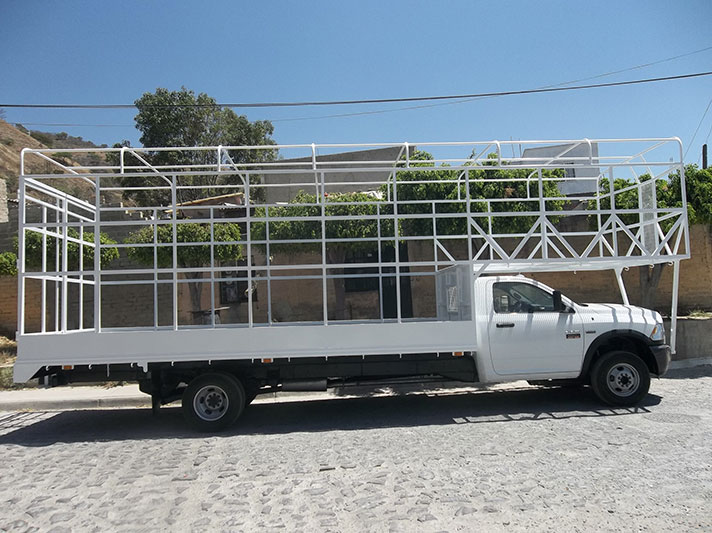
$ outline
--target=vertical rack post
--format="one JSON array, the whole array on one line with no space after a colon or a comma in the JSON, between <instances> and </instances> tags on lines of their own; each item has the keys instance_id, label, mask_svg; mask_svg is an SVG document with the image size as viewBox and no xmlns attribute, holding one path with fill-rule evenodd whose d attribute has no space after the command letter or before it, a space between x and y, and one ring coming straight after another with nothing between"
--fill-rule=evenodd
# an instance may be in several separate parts
<instances>
[{"instance_id":1,"label":"vertical rack post","mask_svg":"<svg viewBox=\"0 0 712 533\"><path fill-rule=\"evenodd\" d=\"M622 268L614 268L614 271L618 285L624 305L630 305L629 299L627 293L624 282L622 278Z\"/></svg>"},{"instance_id":2,"label":"vertical rack post","mask_svg":"<svg viewBox=\"0 0 712 533\"><path fill-rule=\"evenodd\" d=\"M538 201L539 205L539 215L538 219L540 226L541 235L542 255L542 259L548 259L548 240L546 210L546 206L544 198L543 177L542 169L538 168L538 193L539 197Z\"/></svg>"},{"instance_id":3,"label":"vertical rack post","mask_svg":"<svg viewBox=\"0 0 712 533\"><path fill-rule=\"evenodd\" d=\"M325 174L322 170L320 174L320 190L318 200L321 205L321 256L322 278L322 305L323 321L324 325L328 325L328 296L327 271L326 226L325 201L326 196L325 191Z\"/></svg>"},{"instance_id":4,"label":"vertical rack post","mask_svg":"<svg viewBox=\"0 0 712 533\"><path fill-rule=\"evenodd\" d=\"M671 313L670 336L670 344L672 355L676 354L677 323L678 313L678 300L679 286L680 264L680 260L673 261L673 281L672 292Z\"/></svg>"},{"instance_id":5,"label":"vertical rack post","mask_svg":"<svg viewBox=\"0 0 712 533\"><path fill-rule=\"evenodd\" d=\"M472 239L471 198L469 176L469 169L465 169L466 201L466 209L467 221L466 225L467 229L467 237L468 241L467 245L469 266L468 270L470 294L470 302L471 320L475 321L475 287L473 250Z\"/></svg>"},{"instance_id":6,"label":"vertical rack post","mask_svg":"<svg viewBox=\"0 0 712 533\"><path fill-rule=\"evenodd\" d=\"M270 268L271 264L271 260L270 253L271 253L269 236L270 232L269 221L269 205L265 205L265 242L266 240L265 249L266 255L265 259L266 269L265 269L267 288L267 317L268 325L272 326L272 302L271 279L271 272Z\"/></svg>"},{"instance_id":7,"label":"vertical rack post","mask_svg":"<svg viewBox=\"0 0 712 533\"><path fill-rule=\"evenodd\" d=\"M602 220L600 211L601 209L601 201L600 174L596 181L596 209L597 231L600 231L602 226ZM609 195L613 198L613 182L612 167L610 167L611 172L609 179ZM599 257L603 257L603 244L600 239L598 244L599 250ZM601 234L601 239L605 238L605 235Z\"/></svg>"},{"instance_id":8,"label":"vertical rack post","mask_svg":"<svg viewBox=\"0 0 712 533\"><path fill-rule=\"evenodd\" d=\"M158 329L159 324L158 297L158 218L158 212L156 208L154 208L152 213L153 227L153 291L154 313L154 329Z\"/></svg>"},{"instance_id":9,"label":"vertical rack post","mask_svg":"<svg viewBox=\"0 0 712 533\"><path fill-rule=\"evenodd\" d=\"M383 292L383 276L382 253L381 215L380 202L376 204L377 210L377 247L378 267L379 305L379 310L381 322L385 321L384 313Z\"/></svg>"},{"instance_id":10,"label":"vertical rack post","mask_svg":"<svg viewBox=\"0 0 712 533\"><path fill-rule=\"evenodd\" d=\"M25 334L25 315L24 311L25 305L25 237L26 211L26 200L25 202L26 189L24 177L24 163L25 149L21 154L19 186L18 192L19 210L19 225L18 248L18 298L17 302L18 306L18 331L20 335ZM47 231L46 226L42 230ZM42 319L44 326L44 315Z\"/></svg>"},{"instance_id":11,"label":"vertical rack post","mask_svg":"<svg viewBox=\"0 0 712 533\"><path fill-rule=\"evenodd\" d=\"M84 273L83 275L84 265L83 259L84 251L84 225L80 218L79 220L80 224L79 235L80 244L79 245L79 283L78 322L78 329L82 330L84 321L83 318L84 310L83 306L84 292Z\"/></svg>"},{"instance_id":12,"label":"vertical rack post","mask_svg":"<svg viewBox=\"0 0 712 533\"><path fill-rule=\"evenodd\" d=\"M247 258L246 262L247 268L247 283L248 305L248 327L254 327L253 304L252 270L252 246L251 223L251 215L250 211L251 207L250 192L250 176L249 172L246 172L244 185L245 189L246 221L247 243Z\"/></svg>"},{"instance_id":13,"label":"vertical rack post","mask_svg":"<svg viewBox=\"0 0 712 533\"><path fill-rule=\"evenodd\" d=\"M61 203L62 207L62 254L61 261L62 275L61 298L61 331L66 334L67 328L67 315L68 307L67 303L68 299L68 249L68 207L67 200L63 199Z\"/></svg>"},{"instance_id":14,"label":"vertical rack post","mask_svg":"<svg viewBox=\"0 0 712 533\"><path fill-rule=\"evenodd\" d=\"M618 257L618 225L615 219L612 219L611 224L612 237L612 241L615 256ZM615 194L613 194L613 190L611 188L610 197L610 207L612 212L616 212L616 207ZM609 183L612 188L614 180L613 167L609 167ZM599 215L599 230L600 228L600 213ZM602 253L602 243L598 243L600 244ZM603 234L602 239L606 237Z\"/></svg>"},{"instance_id":15,"label":"vertical rack post","mask_svg":"<svg viewBox=\"0 0 712 533\"><path fill-rule=\"evenodd\" d=\"M172 293L173 303L173 330L178 330L178 275L177 270L178 262L177 239L177 190L176 175L171 175L171 182L172 226L172 285L173 289Z\"/></svg>"},{"instance_id":16,"label":"vertical rack post","mask_svg":"<svg viewBox=\"0 0 712 533\"><path fill-rule=\"evenodd\" d=\"M44 204L41 209L42 213L41 217L43 230L42 239L41 266L41 272L46 275L47 269L47 208ZM44 276L41 282L41 320L40 331L44 334L46 331L46 296L46 286L47 282ZM24 211L24 207L21 203L20 207L21 213ZM21 234L19 240L23 240L24 235Z\"/></svg>"},{"instance_id":17,"label":"vertical rack post","mask_svg":"<svg viewBox=\"0 0 712 533\"><path fill-rule=\"evenodd\" d=\"M60 260L61 259L60 252L60 232L61 224L60 219L61 207L61 203L59 199L55 199L55 204L55 247L54 270L54 284L55 288L54 305L54 331L55 333L60 331L60 284L58 281L58 273L61 267Z\"/></svg>"},{"instance_id":18,"label":"vertical rack post","mask_svg":"<svg viewBox=\"0 0 712 533\"><path fill-rule=\"evenodd\" d=\"M398 204L397 187L397 171L394 176L393 187L393 203L394 225L395 269L396 301L396 315L398 324L402 322L401 303L400 270L399 236Z\"/></svg>"},{"instance_id":19,"label":"vertical rack post","mask_svg":"<svg viewBox=\"0 0 712 533\"><path fill-rule=\"evenodd\" d=\"M101 332L101 251L100 232L101 226L100 217L101 212L100 193L100 177L98 174L95 179L95 194L94 227L94 263L93 268L94 290L94 332Z\"/></svg>"},{"instance_id":20,"label":"vertical rack post","mask_svg":"<svg viewBox=\"0 0 712 533\"><path fill-rule=\"evenodd\" d=\"M214 207L210 206L209 210L210 216L210 294L211 316L211 327L215 328L216 323L215 298L215 258L214 249L215 245L214 230ZM219 159L218 164L219 166Z\"/></svg>"}]
</instances>

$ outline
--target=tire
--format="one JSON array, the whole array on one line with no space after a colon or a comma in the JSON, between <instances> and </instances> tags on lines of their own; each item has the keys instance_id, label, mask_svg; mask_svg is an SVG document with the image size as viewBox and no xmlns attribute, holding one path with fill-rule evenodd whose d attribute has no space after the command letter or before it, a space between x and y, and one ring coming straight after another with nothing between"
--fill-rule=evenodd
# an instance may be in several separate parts
<instances>
[{"instance_id":1,"label":"tire","mask_svg":"<svg viewBox=\"0 0 712 533\"><path fill-rule=\"evenodd\" d=\"M245 391L240 381L229 373L205 373L193 379L184 391L182 399L182 408L185 419L193 429L203 432L215 432L224 430L233 424L243 412L245 405Z\"/></svg>"},{"instance_id":2,"label":"tire","mask_svg":"<svg viewBox=\"0 0 712 533\"><path fill-rule=\"evenodd\" d=\"M650 385L650 374L647 366L637 354L625 351L614 351L605 354L594 363L591 373L591 385L597 397L602 401L610 405L621 406L632 406L637 404L647 395Z\"/></svg>"}]
</instances>

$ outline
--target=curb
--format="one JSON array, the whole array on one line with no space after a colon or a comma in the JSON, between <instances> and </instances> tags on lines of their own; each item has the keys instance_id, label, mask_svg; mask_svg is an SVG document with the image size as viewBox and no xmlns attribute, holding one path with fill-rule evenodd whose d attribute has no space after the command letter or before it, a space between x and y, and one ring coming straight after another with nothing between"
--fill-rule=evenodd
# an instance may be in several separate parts
<instances>
[{"instance_id":1,"label":"curb","mask_svg":"<svg viewBox=\"0 0 712 533\"><path fill-rule=\"evenodd\" d=\"M148 396L144 397L104 398L68 399L28 400L0 400L0 411L55 411L89 409L114 408L145 407L151 407L151 399Z\"/></svg>"}]
</instances>

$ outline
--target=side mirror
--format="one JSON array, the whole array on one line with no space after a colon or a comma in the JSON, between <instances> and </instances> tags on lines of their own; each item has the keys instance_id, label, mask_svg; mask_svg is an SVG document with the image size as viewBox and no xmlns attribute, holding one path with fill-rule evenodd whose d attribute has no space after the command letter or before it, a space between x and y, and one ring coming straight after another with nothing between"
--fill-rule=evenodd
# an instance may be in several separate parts
<instances>
[{"instance_id":1,"label":"side mirror","mask_svg":"<svg viewBox=\"0 0 712 533\"><path fill-rule=\"evenodd\" d=\"M554 311L557 312L564 312L566 309L562 301L562 294L560 291L556 290L553 293L553 303Z\"/></svg>"}]
</instances>

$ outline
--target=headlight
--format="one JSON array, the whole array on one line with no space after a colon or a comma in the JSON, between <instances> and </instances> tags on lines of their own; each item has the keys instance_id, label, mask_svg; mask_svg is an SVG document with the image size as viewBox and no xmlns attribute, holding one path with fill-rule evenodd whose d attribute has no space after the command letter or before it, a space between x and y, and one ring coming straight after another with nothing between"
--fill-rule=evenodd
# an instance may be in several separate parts
<instances>
[{"instance_id":1,"label":"headlight","mask_svg":"<svg viewBox=\"0 0 712 533\"><path fill-rule=\"evenodd\" d=\"M656 323L655 327L650 335L650 339L654 341L660 341L665 342L665 331L663 323Z\"/></svg>"}]
</instances>

